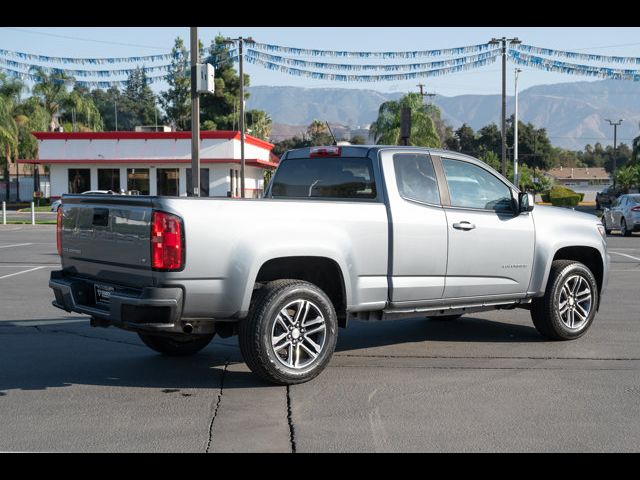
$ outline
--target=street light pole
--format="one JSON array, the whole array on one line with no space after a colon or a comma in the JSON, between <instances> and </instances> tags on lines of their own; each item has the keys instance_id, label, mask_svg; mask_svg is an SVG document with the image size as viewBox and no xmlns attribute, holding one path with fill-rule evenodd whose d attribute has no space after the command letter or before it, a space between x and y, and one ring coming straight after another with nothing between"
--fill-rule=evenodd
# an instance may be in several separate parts
<instances>
[{"instance_id":1,"label":"street light pole","mask_svg":"<svg viewBox=\"0 0 640 480\"><path fill-rule=\"evenodd\" d=\"M117 111L117 99L114 98L114 106L115 124L115 130L118 131Z\"/></svg>"},{"instance_id":2,"label":"street light pole","mask_svg":"<svg viewBox=\"0 0 640 480\"><path fill-rule=\"evenodd\" d=\"M514 184L518 187L518 89L517 85L518 81L518 74L523 70L516 68L515 71L515 97L514 120L514 178Z\"/></svg>"},{"instance_id":3,"label":"street light pole","mask_svg":"<svg viewBox=\"0 0 640 480\"><path fill-rule=\"evenodd\" d=\"M502 117L501 121L502 151L502 160L501 167L503 176L506 176L506 164L507 160L506 147L506 53L507 43L512 44L518 44L522 42L517 37L509 39L502 37L501 39L493 38L488 43L492 45L501 45L502 61Z\"/></svg>"},{"instance_id":4,"label":"street light pole","mask_svg":"<svg viewBox=\"0 0 640 480\"><path fill-rule=\"evenodd\" d=\"M186 193L190 196L199 197L200 173L200 158L199 154L200 140L199 96L197 90L197 67L199 59L199 47L198 42L197 27L190 27L191 85L191 98L192 108L191 123L192 137L191 148L192 158L191 167L192 191Z\"/></svg>"},{"instance_id":5,"label":"street light pole","mask_svg":"<svg viewBox=\"0 0 640 480\"><path fill-rule=\"evenodd\" d=\"M615 174L617 167L617 157L616 159L617 151L617 128L623 121L623 119L620 119L616 122L614 122L609 119L605 119L608 123L614 127L614 144L613 148L612 169L612 174L614 186L615 186Z\"/></svg>"}]
</instances>

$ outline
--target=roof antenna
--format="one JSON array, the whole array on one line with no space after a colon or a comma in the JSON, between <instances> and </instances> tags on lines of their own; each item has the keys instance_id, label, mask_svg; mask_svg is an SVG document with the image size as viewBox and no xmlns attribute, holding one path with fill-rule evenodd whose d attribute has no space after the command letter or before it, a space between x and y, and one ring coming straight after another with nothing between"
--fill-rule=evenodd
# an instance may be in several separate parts
<instances>
[{"instance_id":1,"label":"roof antenna","mask_svg":"<svg viewBox=\"0 0 640 480\"><path fill-rule=\"evenodd\" d=\"M337 141L329 125L328 121L325 121L327 127L333 139L334 143L334 145L337 145Z\"/></svg>"}]
</instances>

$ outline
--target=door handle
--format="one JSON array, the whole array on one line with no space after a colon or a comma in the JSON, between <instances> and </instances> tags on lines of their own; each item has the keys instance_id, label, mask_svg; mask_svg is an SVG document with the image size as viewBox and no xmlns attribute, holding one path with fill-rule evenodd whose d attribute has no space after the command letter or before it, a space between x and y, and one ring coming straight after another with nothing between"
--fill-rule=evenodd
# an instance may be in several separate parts
<instances>
[{"instance_id":1,"label":"door handle","mask_svg":"<svg viewBox=\"0 0 640 480\"><path fill-rule=\"evenodd\" d=\"M473 224L467 221L463 221L461 222L452 224L453 228L461 230L471 230L476 228L475 224Z\"/></svg>"}]
</instances>

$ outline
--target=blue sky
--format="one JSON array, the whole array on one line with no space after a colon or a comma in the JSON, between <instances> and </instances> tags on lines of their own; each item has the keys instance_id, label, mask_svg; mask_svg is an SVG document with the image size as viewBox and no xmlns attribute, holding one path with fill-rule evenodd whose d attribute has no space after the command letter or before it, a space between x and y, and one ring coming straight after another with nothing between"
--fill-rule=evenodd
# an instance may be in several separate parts
<instances>
[{"instance_id":1,"label":"blue sky","mask_svg":"<svg viewBox=\"0 0 640 480\"><path fill-rule=\"evenodd\" d=\"M206 46L218 32L226 36L251 36L259 42L306 48L346 50L386 51L447 48L482 43L493 37L518 37L525 43L537 46L596 54L640 57L640 28L556 27L387 27L314 27L199 27L199 35ZM149 55L170 52L175 36L181 36L188 45L189 27L37 27L1 27L0 32L0 48L50 56L85 57L114 57ZM483 68L420 81L428 86L425 90L446 96L501 93L501 66L499 61ZM364 88L382 91L417 91L417 80L370 83L344 83L301 78L266 70L256 65L246 64L245 72L251 74L251 85L288 85L308 87L331 87ZM522 66L524 71L519 76L519 86L523 89L534 85L564 82L595 80L590 77L545 72ZM514 64L507 63L507 94L512 95ZM166 85L161 83L154 86L154 90L164 89ZM345 63L348 59L324 60Z\"/></svg>"}]
</instances>

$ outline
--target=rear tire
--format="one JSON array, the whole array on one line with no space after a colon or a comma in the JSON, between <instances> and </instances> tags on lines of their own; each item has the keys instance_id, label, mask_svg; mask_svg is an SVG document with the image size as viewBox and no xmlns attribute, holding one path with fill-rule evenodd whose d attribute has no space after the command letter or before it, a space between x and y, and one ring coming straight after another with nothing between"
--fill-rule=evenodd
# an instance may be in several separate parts
<instances>
[{"instance_id":1,"label":"rear tire","mask_svg":"<svg viewBox=\"0 0 640 480\"><path fill-rule=\"evenodd\" d=\"M569 340L578 338L585 334L591 325L595 316L599 300L597 282L591 271L582 263L570 260L556 260L552 264L544 296L532 300L530 313L535 327L542 336L554 340Z\"/></svg>"},{"instance_id":2,"label":"rear tire","mask_svg":"<svg viewBox=\"0 0 640 480\"><path fill-rule=\"evenodd\" d=\"M628 229L626 222L627 221L623 218L621 222L621 226L620 233L621 235L626 237L631 236L632 232Z\"/></svg>"},{"instance_id":3,"label":"rear tire","mask_svg":"<svg viewBox=\"0 0 640 480\"><path fill-rule=\"evenodd\" d=\"M169 356L187 356L195 354L207 346L213 338L215 334L199 335L177 335L171 336L142 333L138 332L140 338L144 344L153 350Z\"/></svg>"},{"instance_id":4,"label":"rear tire","mask_svg":"<svg viewBox=\"0 0 640 480\"><path fill-rule=\"evenodd\" d=\"M306 281L288 279L269 282L253 294L248 316L239 323L239 343L241 352L245 361L252 372L269 382L281 385L291 385L308 381L315 377L326 367L334 351L337 339L337 316L331 301L321 289Z\"/></svg>"}]
</instances>

